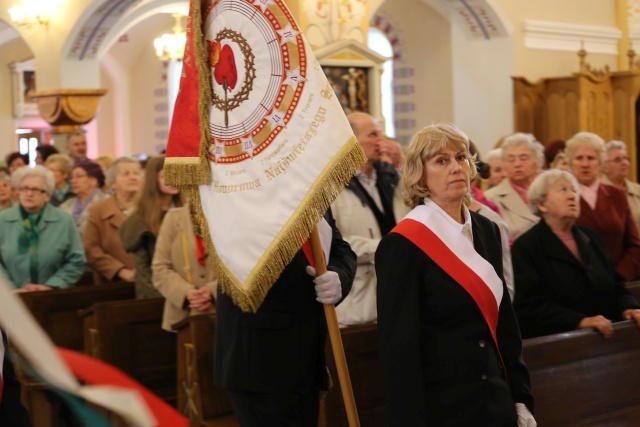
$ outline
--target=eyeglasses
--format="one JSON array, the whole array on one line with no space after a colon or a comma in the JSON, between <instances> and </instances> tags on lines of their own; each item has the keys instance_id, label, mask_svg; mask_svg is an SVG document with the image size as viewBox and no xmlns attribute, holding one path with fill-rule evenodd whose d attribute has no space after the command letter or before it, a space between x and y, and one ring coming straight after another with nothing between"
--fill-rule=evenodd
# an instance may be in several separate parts
<instances>
[{"instance_id":1,"label":"eyeglasses","mask_svg":"<svg viewBox=\"0 0 640 427\"><path fill-rule=\"evenodd\" d=\"M616 157L612 159L607 160L607 162L621 163L625 161L630 162L630 158L626 156L621 156L623 157Z\"/></svg>"},{"instance_id":2,"label":"eyeglasses","mask_svg":"<svg viewBox=\"0 0 640 427\"><path fill-rule=\"evenodd\" d=\"M83 178L88 177L88 174L72 174L71 177L71 179L79 179Z\"/></svg>"},{"instance_id":3,"label":"eyeglasses","mask_svg":"<svg viewBox=\"0 0 640 427\"><path fill-rule=\"evenodd\" d=\"M22 186L24 187L19 187L19 191L24 193L28 193L45 194L46 192L47 191L39 188L32 187L28 187Z\"/></svg>"}]
</instances>

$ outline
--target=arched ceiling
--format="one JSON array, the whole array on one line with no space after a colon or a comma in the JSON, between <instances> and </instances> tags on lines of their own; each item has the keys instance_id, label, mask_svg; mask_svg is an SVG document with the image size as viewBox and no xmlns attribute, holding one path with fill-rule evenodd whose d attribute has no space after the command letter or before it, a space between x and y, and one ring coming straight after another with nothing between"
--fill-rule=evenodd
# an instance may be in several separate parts
<instances>
[{"instance_id":1,"label":"arched ceiling","mask_svg":"<svg viewBox=\"0 0 640 427\"><path fill-rule=\"evenodd\" d=\"M472 39L483 39L488 40L499 37L508 37L512 30L511 26L502 10L495 0L421 0L443 16L460 26L468 37Z\"/></svg>"},{"instance_id":2,"label":"arched ceiling","mask_svg":"<svg viewBox=\"0 0 640 427\"><path fill-rule=\"evenodd\" d=\"M1 20L0 21L0 45L1 45L11 40L19 37L19 36L18 32L13 29L10 25L5 22Z\"/></svg>"},{"instance_id":3,"label":"arched ceiling","mask_svg":"<svg viewBox=\"0 0 640 427\"><path fill-rule=\"evenodd\" d=\"M97 60L125 34L137 25L148 20L141 28L134 31L135 37L129 37L130 48L139 40L145 39L145 43L157 36L155 29L159 23L162 28L167 20L166 16L149 19L155 15L178 8L187 9L189 0L97 0L89 7L76 23L63 50L63 58L75 60ZM469 38L488 39L507 36L511 31L510 25L494 0L421 0L436 11L462 27ZM6 23L0 20L0 45L20 36L17 32Z\"/></svg>"},{"instance_id":4,"label":"arched ceiling","mask_svg":"<svg viewBox=\"0 0 640 427\"><path fill-rule=\"evenodd\" d=\"M74 29L63 50L63 57L67 59L86 60L97 59L97 55L103 42L111 30L126 13L140 2L140 0L107 0L94 2L75 24Z\"/></svg>"}]
</instances>

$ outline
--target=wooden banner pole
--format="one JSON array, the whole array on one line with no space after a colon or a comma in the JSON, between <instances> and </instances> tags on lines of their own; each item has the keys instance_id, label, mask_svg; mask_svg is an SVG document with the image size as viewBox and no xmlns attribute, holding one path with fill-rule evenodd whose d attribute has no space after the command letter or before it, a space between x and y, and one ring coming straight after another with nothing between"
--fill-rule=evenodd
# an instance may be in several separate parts
<instances>
[{"instance_id":1,"label":"wooden banner pole","mask_svg":"<svg viewBox=\"0 0 640 427\"><path fill-rule=\"evenodd\" d=\"M325 304L324 307L328 331L336 365L341 390L349 424L349 427L360 427L358 415L345 356L336 313L334 305ZM323 274L327 271L325 259L317 227L315 227L312 232L310 239L317 277Z\"/></svg>"}]
</instances>

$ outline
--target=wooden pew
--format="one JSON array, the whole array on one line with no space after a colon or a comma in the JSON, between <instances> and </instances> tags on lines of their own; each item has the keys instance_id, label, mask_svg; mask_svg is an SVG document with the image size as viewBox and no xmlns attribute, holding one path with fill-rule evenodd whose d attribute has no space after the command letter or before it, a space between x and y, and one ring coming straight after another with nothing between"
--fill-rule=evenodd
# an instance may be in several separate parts
<instances>
[{"instance_id":1,"label":"wooden pew","mask_svg":"<svg viewBox=\"0 0 640 427\"><path fill-rule=\"evenodd\" d=\"M31 292L19 294L22 300L41 327L49 336L55 345L79 351L83 351L83 332L82 323L78 315L78 311L87 308L96 303L107 301L131 299L135 297L135 290L133 284L118 284L106 286L85 286L77 288L62 289L49 291Z\"/></svg>"},{"instance_id":2,"label":"wooden pew","mask_svg":"<svg viewBox=\"0 0 640 427\"><path fill-rule=\"evenodd\" d=\"M628 282L626 285L627 289L635 296L638 301L640 301L640 281L637 281L633 282Z\"/></svg>"},{"instance_id":3,"label":"wooden pew","mask_svg":"<svg viewBox=\"0 0 640 427\"><path fill-rule=\"evenodd\" d=\"M223 389L214 387L213 381L215 330L215 314L202 314L189 317L171 326L177 333L178 358L177 373L177 390L178 410L190 419L193 427L235 427L240 426L233 415L232 407L227 392Z\"/></svg>"},{"instance_id":4,"label":"wooden pew","mask_svg":"<svg viewBox=\"0 0 640 427\"><path fill-rule=\"evenodd\" d=\"M535 401L535 417L539 426L552 427L578 426L585 427L607 426L626 427L637 427L640 422L640 394L637 387L640 382L640 332L632 322L626 321L614 325L615 332L612 338L606 340L598 333L594 331L582 330L525 340L523 357L529 369Z\"/></svg>"},{"instance_id":5,"label":"wooden pew","mask_svg":"<svg viewBox=\"0 0 640 427\"><path fill-rule=\"evenodd\" d=\"M382 373L382 368L379 357L377 327L376 323L365 325L353 326L341 329L341 335L359 418L361 426L374 427L385 426L385 396ZM327 337L326 357L330 373L334 384L321 403L321 407L319 427L348 427L348 422L341 392L334 358L329 340Z\"/></svg>"},{"instance_id":6,"label":"wooden pew","mask_svg":"<svg viewBox=\"0 0 640 427\"><path fill-rule=\"evenodd\" d=\"M83 312L84 336L84 352L121 369L167 402L175 405L176 393L176 343L174 335L161 329L161 322L164 303L163 298L105 302L95 304Z\"/></svg>"},{"instance_id":7,"label":"wooden pew","mask_svg":"<svg viewBox=\"0 0 640 427\"><path fill-rule=\"evenodd\" d=\"M48 335L55 345L79 351L83 350L83 331L79 311L99 302L135 298L135 290L133 284L117 284L106 286L96 287L92 286L19 294L23 302L42 328ZM23 371L17 369L17 373L23 386L22 395L22 400L30 413L34 427L55 427L59 425L58 421L61 409L61 402L40 383L27 376Z\"/></svg>"},{"instance_id":8,"label":"wooden pew","mask_svg":"<svg viewBox=\"0 0 640 427\"><path fill-rule=\"evenodd\" d=\"M90 286L94 286L93 273L90 271L85 271L83 274L74 285L75 287Z\"/></svg>"},{"instance_id":9,"label":"wooden pew","mask_svg":"<svg viewBox=\"0 0 640 427\"><path fill-rule=\"evenodd\" d=\"M640 394L636 392L640 379L640 332L632 322L622 322L614 325L615 333L611 339L605 341L596 331L578 331L525 340L523 356L530 371L538 425L547 427L590 426L638 427L640 418ZM377 330L374 324L342 329L341 333L361 425L366 426L384 426L384 390L377 343ZM337 427L348 426L340 389L336 383L330 391L322 405L320 427ZM333 358L328 346L327 358L332 378L337 379Z\"/></svg>"},{"instance_id":10,"label":"wooden pew","mask_svg":"<svg viewBox=\"0 0 640 427\"><path fill-rule=\"evenodd\" d=\"M524 344L524 357L530 371L536 406L535 413L538 425L548 427L572 426L593 427L597 426L636 427L640 418L640 396L637 392L637 385L640 381L640 332L630 321L616 324L614 337L606 341L595 331L577 331L526 340ZM215 317L204 315L190 318L174 326L179 332L179 388L179 407L186 414L218 414L232 410L222 391L214 389L211 383L213 363L212 358ZM361 425L374 427L384 425L384 407L385 401L377 339L377 329L374 324L341 329L341 333ZM327 359L330 371L335 383L322 402L319 427L340 427L348 425L331 350L327 345ZM209 415L193 417L197 426L215 426ZM212 408L203 407L208 403Z\"/></svg>"},{"instance_id":11,"label":"wooden pew","mask_svg":"<svg viewBox=\"0 0 640 427\"><path fill-rule=\"evenodd\" d=\"M192 425L200 427L214 427L238 426L237 422L232 415L232 408L225 390L213 387L213 360L215 329L215 314L192 316L174 325L173 329L178 332L178 409L192 420ZM372 324L341 329L342 337L361 423L362 426L375 427L384 425L384 405L385 401L378 350L377 335L377 326ZM327 362L335 385L322 400L319 427L339 427L348 425L341 392L338 385L335 364L329 344L327 344Z\"/></svg>"}]
</instances>

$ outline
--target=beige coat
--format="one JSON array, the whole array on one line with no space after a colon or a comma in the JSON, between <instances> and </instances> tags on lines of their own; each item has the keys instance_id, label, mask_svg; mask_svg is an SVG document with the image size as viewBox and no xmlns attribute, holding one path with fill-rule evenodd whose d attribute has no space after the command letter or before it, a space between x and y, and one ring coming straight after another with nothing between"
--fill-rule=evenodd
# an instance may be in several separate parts
<instances>
[{"instance_id":1,"label":"beige coat","mask_svg":"<svg viewBox=\"0 0 640 427\"><path fill-rule=\"evenodd\" d=\"M205 286L209 287L213 296L216 295L217 280L210 265L203 266L199 264L197 259L195 238L188 204L182 207L170 209L163 220L157 239L152 265L152 282L155 288L166 298L163 315L162 328L170 331L172 325L188 316L190 310L183 308L185 303L188 290ZM183 243L183 235L186 236L188 252L188 262L191 269L193 285L187 281L186 267L184 259Z\"/></svg>"},{"instance_id":2,"label":"beige coat","mask_svg":"<svg viewBox=\"0 0 640 427\"><path fill-rule=\"evenodd\" d=\"M486 191L485 194L486 198L498 205L501 214L507 224L510 234L511 239L515 241L517 238L539 222L540 218L534 214L521 198L508 179L504 179L500 184Z\"/></svg>"},{"instance_id":3,"label":"beige coat","mask_svg":"<svg viewBox=\"0 0 640 427\"><path fill-rule=\"evenodd\" d=\"M91 205L88 209L89 213L86 227L83 237L83 243L87 258L87 262L94 272L94 281L96 285L104 284L117 279L117 273L123 268L134 269L134 256L125 251L119 236L119 228L127 218L123 212L119 209L113 196Z\"/></svg>"}]
</instances>

